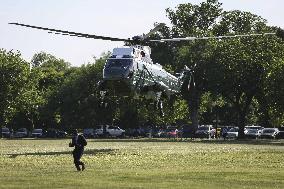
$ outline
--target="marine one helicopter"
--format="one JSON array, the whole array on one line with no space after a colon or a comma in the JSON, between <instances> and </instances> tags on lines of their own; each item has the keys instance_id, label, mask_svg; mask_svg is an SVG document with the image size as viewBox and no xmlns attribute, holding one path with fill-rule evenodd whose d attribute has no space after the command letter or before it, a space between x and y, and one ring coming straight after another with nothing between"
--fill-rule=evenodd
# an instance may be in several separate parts
<instances>
[{"instance_id":1,"label":"marine one helicopter","mask_svg":"<svg viewBox=\"0 0 284 189\"><path fill-rule=\"evenodd\" d=\"M125 46L118 48L114 48L112 53L106 62L103 71L103 80L99 82L98 87L99 88L102 101L104 104L106 96L142 98L141 97L155 101L161 115L163 115L162 107L163 109L162 99L167 98L171 99L174 95L181 93L184 88L189 89L195 85L194 83L193 70L185 67L177 77L164 70L160 64L153 62L150 56L151 54L151 47L139 45L143 42L173 42L198 40L219 39L254 36L273 35L276 33L253 34L209 37L191 37L179 38L163 39L153 40L148 37L165 26L165 24L161 23L159 24L147 34L126 39L88 34L73 32L62 30L16 23L8 23L11 24L36 29L45 30L49 33L95 39L98 39L114 41L120 41L128 43L135 44L131 46Z\"/></svg>"}]
</instances>

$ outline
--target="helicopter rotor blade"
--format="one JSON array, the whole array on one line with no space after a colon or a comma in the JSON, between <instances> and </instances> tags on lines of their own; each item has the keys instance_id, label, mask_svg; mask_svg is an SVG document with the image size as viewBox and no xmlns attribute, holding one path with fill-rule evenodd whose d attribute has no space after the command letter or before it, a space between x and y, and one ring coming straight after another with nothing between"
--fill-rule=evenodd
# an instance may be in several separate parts
<instances>
[{"instance_id":1,"label":"helicopter rotor blade","mask_svg":"<svg viewBox=\"0 0 284 189\"><path fill-rule=\"evenodd\" d=\"M143 35L143 39L149 38L148 37L162 28L166 25L165 23L161 23L156 26L156 27L149 31L151 32L148 33Z\"/></svg>"},{"instance_id":2,"label":"helicopter rotor blade","mask_svg":"<svg viewBox=\"0 0 284 189\"><path fill-rule=\"evenodd\" d=\"M50 33L62 35L66 35L78 37L90 38L94 39L98 39L114 41L130 42L133 40L129 39L126 39L111 37L95 35L91 34L87 34L75 32L71 32L71 31L55 29L43 27L30 25L18 23L9 23L9 24L21 26L31 28L42 30L48 31L48 33Z\"/></svg>"},{"instance_id":3,"label":"helicopter rotor blade","mask_svg":"<svg viewBox=\"0 0 284 189\"><path fill-rule=\"evenodd\" d=\"M258 36L275 35L277 34L275 33L264 33L262 34L250 34L238 35L226 36L222 36L206 37L192 37L178 38L164 39L154 40L150 40L148 41L155 42L171 42L188 41L201 40L218 39L235 38L247 37Z\"/></svg>"}]
</instances>

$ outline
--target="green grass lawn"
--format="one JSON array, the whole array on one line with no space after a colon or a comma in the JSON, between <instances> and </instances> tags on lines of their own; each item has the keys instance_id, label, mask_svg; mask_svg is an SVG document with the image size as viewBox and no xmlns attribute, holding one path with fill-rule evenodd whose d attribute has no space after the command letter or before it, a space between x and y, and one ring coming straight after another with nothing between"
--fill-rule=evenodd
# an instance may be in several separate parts
<instances>
[{"instance_id":1,"label":"green grass lawn","mask_svg":"<svg viewBox=\"0 0 284 189\"><path fill-rule=\"evenodd\" d=\"M143 139L132 140L128 139L112 140L88 140L88 144L84 155L82 159L86 164L86 170L83 172L76 172L71 154L72 148L67 147L70 140L34 140L30 139L16 140L10 140L0 139L0 188L114 188L214 188L218 189L227 188L284 188L284 141L271 141L267 140L253 141L193 141L149 140Z\"/></svg>"}]
</instances>

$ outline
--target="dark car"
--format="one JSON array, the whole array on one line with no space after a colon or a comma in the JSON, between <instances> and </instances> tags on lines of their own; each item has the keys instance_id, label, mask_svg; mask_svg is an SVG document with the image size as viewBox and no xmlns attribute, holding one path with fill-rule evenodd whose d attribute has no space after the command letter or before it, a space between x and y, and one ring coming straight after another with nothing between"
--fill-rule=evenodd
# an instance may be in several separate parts
<instances>
[{"instance_id":1,"label":"dark car","mask_svg":"<svg viewBox=\"0 0 284 189\"><path fill-rule=\"evenodd\" d=\"M261 135L262 130L254 129L248 129L246 133L245 134L246 139L247 138L251 138L256 139L260 137Z\"/></svg>"},{"instance_id":2,"label":"dark car","mask_svg":"<svg viewBox=\"0 0 284 189\"><path fill-rule=\"evenodd\" d=\"M91 128L87 128L83 130L83 134L85 138L94 138L95 134L95 129Z\"/></svg>"},{"instance_id":3,"label":"dark car","mask_svg":"<svg viewBox=\"0 0 284 189\"><path fill-rule=\"evenodd\" d=\"M49 138L56 138L57 136L57 130L53 129L49 129L44 133L44 137Z\"/></svg>"},{"instance_id":4,"label":"dark car","mask_svg":"<svg viewBox=\"0 0 284 189\"><path fill-rule=\"evenodd\" d=\"M276 137L276 138L280 139L284 139L284 127L280 127L278 128L279 132Z\"/></svg>"},{"instance_id":5,"label":"dark car","mask_svg":"<svg viewBox=\"0 0 284 189\"><path fill-rule=\"evenodd\" d=\"M1 137L8 138L10 138L12 134L9 129L9 128L4 127L2 128L1 129Z\"/></svg>"},{"instance_id":6,"label":"dark car","mask_svg":"<svg viewBox=\"0 0 284 189\"><path fill-rule=\"evenodd\" d=\"M34 129L32 132L31 136L34 138L39 138L43 137L43 132L44 134L43 129Z\"/></svg>"},{"instance_id":7,"label":"dark car","mask_svg":"<svg viewBox=\"0 0 284 189\"><path fill-rule=\"evenodd\" d=\"M67 136L67 132L66 131L58 130L57 133L57 137L60 138L65 138Z\"/></svg>"},{"instance_id":8,"label":"dark car","mask_svg":"<svg viewBox=\"0 0 284 189\"><path fill-rule=\"evenodd\" d=\"M200 126L199 126L195 133L195 136L199 138L214 138L216 131L213 127L212 125L202 125Z\"/></svg>"},{"instance_id":9,"label":"dark car","mask_svg":"<svg viewBox=\"0 0 284 189\"><path fill-rule=\"evenodd\" d=\"M15 137L19 138L28 137L29 135L28 130L25 128L21 128L17 130L15 134Z\"/></svg>"},{"instance_id":10,"label":"dark car","mask_svg":"<svg viewBox=\"0 0 284 189\"><path fill-rule=\"evenodd\" d=\"M44 137L49 138L65 138L67 136L67 132L61 130L53 129L49 129L44 133Z\"/></svg>"},{"instance_id":11,"label":"dark car","mask_svg":"<svg viewBox=\"0 0 284 189\"><path fill-rule=\"evenodd\" d=\"M261 136L259 137L263 138L266 138L275 139L279 132L278 128L264 128L262 131Z\"/></svg>"},{"instance_id":12,"label":"dark car","mask_svg":"<svg viewBox=\"0 0 284 189\"><path fill-rule=\"evenodd\" d=\"M182 125L182 131L181 129L182 135L182 137L185 138L193 138L194 137L194 133L195 133L194 127L193 127L190 125Z\"/></svg>"}]
</instances>

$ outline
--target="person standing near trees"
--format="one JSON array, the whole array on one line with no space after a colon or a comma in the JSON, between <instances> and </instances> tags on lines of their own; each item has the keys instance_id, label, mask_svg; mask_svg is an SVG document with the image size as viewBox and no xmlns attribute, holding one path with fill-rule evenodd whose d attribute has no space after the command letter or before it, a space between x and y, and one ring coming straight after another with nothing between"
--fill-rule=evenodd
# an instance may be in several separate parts
<instances>
[{"instance_id":1,"label":"person standing near trees","mask_svg":"<svg viewBox=\"0 0 284 189\"><path fill-rule=\"evenodd\" d=\"M72 153L73 155L75 167L76 167L77 171L84 171L85 167L85 164L81 161L80 160L83 154L84 150L84 148L87 144L87 142L84 136L83 135L79 135L77 130L75 129L73 132L73 137L71 143L69 143L69 147L75 147ZM80 166L81 164L82 168Z\"/></svg>"}]
</instances>

